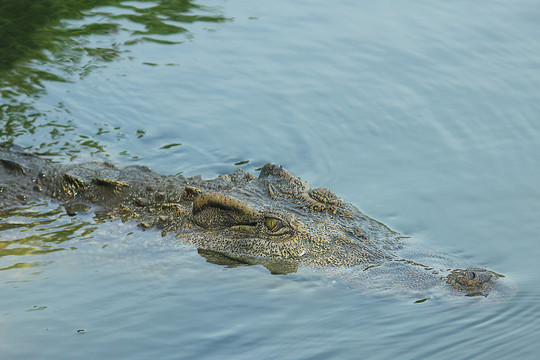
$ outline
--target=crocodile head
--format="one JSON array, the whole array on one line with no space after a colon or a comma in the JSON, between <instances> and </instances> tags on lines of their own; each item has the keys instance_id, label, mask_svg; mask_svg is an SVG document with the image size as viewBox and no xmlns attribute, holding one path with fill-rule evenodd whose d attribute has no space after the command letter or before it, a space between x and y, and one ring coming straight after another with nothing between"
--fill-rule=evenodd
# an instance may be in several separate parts
<instances>
[{"instance_id":1,"label":"crocodile head","mask_svg":"<svg viewBox=\"0 0 540 360\"><path fill-rule=\"evenodd\" d=\"M362 213L352 205L340 199L331 190L324 188L312 188L279 165L266 164L257 179L241 171L225 176L226 181L230 181L230 186L220 186L218 191L203 192L194 199L190 218L195 230L188 235L188 239L200 246L199 253L209 261L221 264L233 265L237 263L262 264L274 273L287 273L296 271L299 264L309 264L319 266L357 266L363 271L377 266L386 261L400 261L393 250L400 248L400 235ZM484 269L473 268L464 270L454 270L443 277L433 276L433 282L440 280L457 293L469 296L486 295L495 284L500 275Z\"/></svg>"}]
</instances>

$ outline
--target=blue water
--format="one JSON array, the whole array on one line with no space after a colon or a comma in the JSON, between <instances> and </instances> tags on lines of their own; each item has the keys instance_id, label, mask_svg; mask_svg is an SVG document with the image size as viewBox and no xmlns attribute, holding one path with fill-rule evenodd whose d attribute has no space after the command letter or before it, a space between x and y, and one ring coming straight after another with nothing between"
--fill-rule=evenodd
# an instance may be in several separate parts
<instances>
[{"instance_id":1,"label":"blue water","mask_svg":"<svg viewBox=\"0 0 540 360\"><path fill-rule=\"evenodd\" d=\"M24 115L35 120L35 128L12 136L16 143L35 151L49 151L57 161L104 159L121 165L144 164L163 174L202 175L208 179L240 167L253 172L267 161L281 164L314 186L328 187L372 217L411 237L410 247L430 249L503 274L518 290L513 297L497 302L472 300L454 305L436 298L417 305L407 297L384 297L317 276L274 276L259 266L228 268L208 263L190 247L152 231L141 232L134 224L99 222L91 214L71 218L59 211L56 203L46 203L0 221L23 225L0 233L0 242L6 250L0 258L0 352L5 359L47 358L272 359L390 359L536 359L540 347L539 274L540 162L540 4L534 1L447 2L411 1L262 2L198 1L204 8L191 10L191 14L222 15L224 22L195 21L182 24L187 32L152 36L175 44L142 41L125 45L145 27L126 18L114 18L122 29L111 33L79 38L83 46L118 49L118 58L104 62L87 55L72 63L31 61L32 67L60 74L71 82L43 81L43 91L37 95L18 94L16 102L32 105ZM87 10L83 19L65 20L58 26L79 27L88 23L113 21L98 12L116 15L134 13L133 9L108 6ZM123 2L143 9L154 2Z\"/></svg>"}]
</instances>

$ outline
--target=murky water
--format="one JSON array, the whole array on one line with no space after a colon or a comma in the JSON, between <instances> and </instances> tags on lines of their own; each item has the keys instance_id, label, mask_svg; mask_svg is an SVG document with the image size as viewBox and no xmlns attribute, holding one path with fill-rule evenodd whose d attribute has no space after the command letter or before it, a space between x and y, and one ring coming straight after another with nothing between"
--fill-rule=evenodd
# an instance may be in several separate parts
<instances>
[{"instance_id":1,"label":"murky water","mask_svg":"<svg viewBox=\"0 0 540 360\"><path fill-rule=\"evenodd\" d=\"M92 214L69 217L56 203L46 202L0 212L0 352L3 358L128 358L132 359L225 358L337 358L536 359L540 324L538 273L540 200L540 120L540 6L533 1L474 3L461 1L436 3L426 1L380 2L337 1L332 3L227 1L97 1L80 3L48 1L0 1L0 142L10 141L61 162L103 159L122 165L144 164L163 174L200 174L209 178L241 167L253 172L266 162L280 163L314 186L328 187L370 216L411 237L409 251L426 249L504 274L517 293L501 301L467 301L456 304L435 298L418 304L406 296L388 297L318 274L271 275L264 267L244 266L230 268L208 263L191 247L153 231L142 231L133 224L96 220Z\"/></svg>"}]
</instances>

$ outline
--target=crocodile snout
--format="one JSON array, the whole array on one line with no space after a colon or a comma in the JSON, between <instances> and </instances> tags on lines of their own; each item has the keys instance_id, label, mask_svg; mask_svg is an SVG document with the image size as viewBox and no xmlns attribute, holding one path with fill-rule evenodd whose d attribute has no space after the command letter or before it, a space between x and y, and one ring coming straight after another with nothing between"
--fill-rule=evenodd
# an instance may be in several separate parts
<instances>
[{"instance_id":1,"label":"crocodile snout","mask_svg":"<svg viewBox=\"0 0 540 360\"><path fill-rule=\"evenodd\" d=\"M474 293L480 293L492 286L501 275L495 273L491 271L481 268L470 268L465 270L459 269L453 270L447 277L447 284L458 290L466 291Z\"/></svg>"},{"instance_id":2,"label":"crocodile snout","mask_svg":"<svg viewBox=\"0 0 540 360\"><path fill-rule=\"evenodd\" d=\"M487 270L479 268L466 269L463 273L456 276L456 282L464 286L479 286L491 280L493 276L492 273Z\"/></svg>"}]
</instances>

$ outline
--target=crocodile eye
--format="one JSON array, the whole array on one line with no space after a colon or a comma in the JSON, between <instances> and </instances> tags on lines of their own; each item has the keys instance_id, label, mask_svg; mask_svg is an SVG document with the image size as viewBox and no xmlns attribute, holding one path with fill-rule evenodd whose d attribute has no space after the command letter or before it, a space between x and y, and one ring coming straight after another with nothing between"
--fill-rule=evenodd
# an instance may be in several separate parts
<instances>
[{"instance_id":1,"label":"crocodile eye","mask_svg":"<svg viewBox=\"0 0 540 360\"><path fill-rule=\"evenodd\" d=\"M283 226L282 221L276 218L271 217L267 217L264 221L264 224L269 231L274 232L282 228Z\"/></svg>"}]
</instances>

